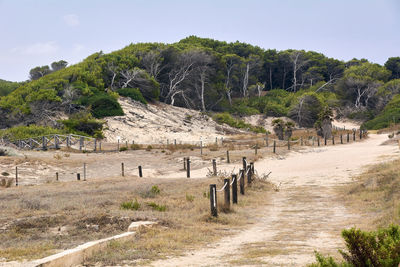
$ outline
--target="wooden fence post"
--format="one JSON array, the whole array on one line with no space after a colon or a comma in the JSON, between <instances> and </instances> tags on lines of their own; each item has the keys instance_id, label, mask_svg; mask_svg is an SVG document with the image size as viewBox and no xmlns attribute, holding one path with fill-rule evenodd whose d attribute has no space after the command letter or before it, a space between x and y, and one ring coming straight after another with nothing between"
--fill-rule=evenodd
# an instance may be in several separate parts
<instances>
[{"instance_id":1,"label":"wooden fence post","mask_svg":"<svg viewBox=\"0 0 400 267\"><path fill-rule=\"evenodd\" d=\"M66 138L66 143L68 149L70 146L70 136L69 134Z\"/></svg>"},{"instance_id":2,"label":"wooden fence post","mask_svg":"<svg viewBox=\"0 0 400 267\"><path fill-rule=\"evenodd\" d=\"M256 144L255 147L255 155L257 155L258 144Z\"/></svg>"},{"instance_id":3,"label":"wooden fence post","mask_svg":"<svg viewBox=\"0 0 400 267\"><path fill-rule=\"evenodd\" d=\"M59 181L59 174L60 173L56 172L56 181Z\"/></svg>"},{"instance_id":4,"label":"wooden fence post","mask_svg":"<svg viewBox=\"0 0 400 267\"><path fill-rule=\"evenodd\" d=\"M18 186L18 168L16 165L15 170L15 176L16 186Z\"/></svg>"},{"instance_id":5,"label":"wooden fence post","mask_svg":"<svg viewBox=\"0 0 400 267\"><path fill-rule=\"evenodd\" d=\"M77 180L80 181L80 173L77 173Z\"/></svg>"},{"instance_id":6,"label":"wooden fence post","mask_svg":"<svg viewBox=\"0 0 400 267\"><path fill-rule=\"evenodd\" d=\"M214 159L212 160L213 170L213 176L217 176L217 168L216 159Z\"/></svg>"},{"instance_id":7,"label":"wooden fence post","mask_svg":"<svg viewBox=\"0 0 400 267\"><path fill-rule=\"evenodd\" d=\"M143 177L142 168L142 166L138 166L139 176L141 179Z\"/></svg>"},{"instance_id":8,"label":"wooden fence post","mask_svg":"<svg viewBox=\"0 0 400 267\"><path fill-rule=\"evenodd\" d=\"M55 148L57 151L60 147L59 146L59 140L57 135L54 135L54 138Z\"/></svg>"},{"instance_id":9,"label":"wooden fence post","mask_svg":"<svg viewBox=\"0 0 400 267\"><path fill-rule=\"evenodd\" d=\"M227 163L230 163L229 150L226 151Z\"/></svg>"},{"instance_id":10,"label":"wooden fence post","mask_svg":"<svg viewBox=\"0 0 400 267\"><path fill-rule=\"evenodd\" d=\"M288 138L288 150L290 150L290 140Z\"/></svg>"},{"instance_id":11,"label":"wooden fence post","mask_svg":"<svg viewBox=\"0 0 400 267\"><path fill-rule=\"evenodd\" d=\"M317 137L317 142L318 148L320 145L320 139L321 138Z\"/></svg>"},{"instance_id":12,"label":"wooden fence post","mask_svg":"<svg viewBox=\"0 0 400 267\"><path fill-rule=\"evenodd\" d=\"M353 141L356 141L356 131L353 130Z\"/></svg>"},{"instance_id":13,"label":"wooden fence post","mask_svg":"<svg viewBox=\"0 0 400 267\"><path fill-rule=\"evenodd\" d=\"M342 145L343 143L343 135L341 133L340 137L340 141Z\"/></svg>"},{"instance_id":14,"label":"wooden fence post","mask_svg":"<svg viewBox=\"0 0 400 267\"><path fill-rule=\"evenodd\" d=\"M335 140L333 135L332 138L332 145L335 145Z\"/></svg>"},{"instance_id":15,"label":"wooden fence post","mask_svg":"<svg viewBox=\"0 0 400 267\"><path fill-rule=\"evenodd\" d=\"M84 138L82 137L80 137L79 146L79 150L82 151L82 147L84 146Z\"/></svg>"},{"instance_id":16,"label":"wooden fence post","mask_svg":"<svg viewBox=\"0 0 400 267\"><path fill-rule=\"evenodd\" d=\"M238 200L237 199L237 176L236 174L232 174L232 202L233 204L237 204Z\"/></svg>"},{"instance_id":17,"label":"wooden fence post","mask_svg":"<svg viewBox=\"0 0 400 267\"><path fill-rule=\"evenodd\" d=\"M239 170L240 184L239 182L240 188L240 194L244 195L245 193L245 183L244 178L245 180L244 173L243 169L241 169Z\"/></svg>"},{"instance_id":18,"label":"wooden fence post","mask_svg":"<svg viewBox=\"0 0 400 267\"><path fill-rule=\"evenodd\" d=\"M224 197L225 203L224 203L226 211L227 210L231 209L230 208L230 179L224 179L224 187L225 185L224 192Z\"/></svg>"},{"instance_id":19,"label":"wooden fence post","mask_svg":"<svg viewBox=\"0 0 400 267\"><path fill-rule=\"evenodd\" d=\"M183 160L183 167L185 171L186 169L186 157L184 157Z\"/></svg>"},{"instance_id":20,"label":"wooden fence post","mask_svg":"<svg viewBox=\"0 0 400 267\"><path fill-rule=\"evenodd\" d=\"M276 153L276 142L274 139L273 148L273 153Z\"/></svg>"},{"instance_id":21,"label":"wooden fence post","mask_svg":"<svg viewBox=\"0 0 400 267\"><path fill-rule=\"evenodd\" d=\"M246 166L249 168L245 171L247 171L247 180L248 186L251 186L252 178L252 174L251 165Z\"/></svg>"},{"instance_id":22,"label":"wooden fence post","mask_svg":"<svg viewBox=\"0 0 400 267\"><path fill-rule=\"evenodd\" d=\"M123 178L124 176L124 163L121 163L121 174Z\"/></svg>"},{"instance_id":23,"label":"wooden fence post","mask_svg":"<svg viewBox=\"0 0 400 267\"><path fill-rule=\"evenodd\" d=\"M265 138L266 142L266 147L268 147L269 146L268 133L266 133L266 140Z\"/></svg>"},{"instance_id":24,"label":"wooden fence post","mask_svg":"<svg viewBox=\"0 0 400 267\"><path fill-rule=\"evenodd\" d=\"M362 130L360 128L359 133L359 138L361 141L362 137Z\"/></svg>"},{"instance_id":25,"label":"wooden fence post","mask_svg":"<svg viewBox=\"0 0 400 267\"><path fill-rule=\"evenodd\" d=\"M247 164L246 157L243 157L242 160L243 168L244 172L246 172Z\"/></svg>"},{"instance_id":26,"label":"wooden fence post","mask_svg":"<svg viewBox=\"0 0 400 267\"><path fill-rule=\"evenodd\" d=\"M187 174L187 178L190 178L190 158L187 158L186 161L187 162L186 165Z\"/></svg>"},{"instance_id":27,"label":"wooden fence post","mask_svg":"<svg viewBox=\"0 0 400 267\"><path fill-rule=\"evenodd\" d=\"M219 138L215 137L215 144L218 145L218 139Z\"/></svg>"},{"instance_id":28,"label":"wooden fence post","mask_svg":"<svg viewBox=\"0 0 400 267\"><path fill-rule=\"evenodd\" d=\"M350 136L348 132L347 134L347 142L348 144L350 140Z\"/></svg>"},{"instance_id":29,"label":"wooden fence post","mask_svg":"<svg viewBox=\"0 0 400 267\"><path fill-rule=\"evenodd\" d=\"M94 151L97 151L97 139L94 139Z\"/></svg>"},{"instance_id":30,"label":"wooden fence post","mask_svg":"<svg viewBox=\"0 0 400 267\"><path fill-rule=\"evenodd\" d=\"M121 150L120 149L120 141L118 138L117 143L117 151Z\"/></svg>"},{"instance_id":31,"label":"wooden fence post","mask_svg":"<svg viewBox=\"0 0 400 267\"><path fill-rule=\"evenodd\" d=\"M324 144L326 147L327 143L327 138L328 137L324 136Z\"/></svg>"},{"instance_id":32,"label":"wooden fence post","mask_svg":"<svg viewBox=\"0 0 400 267\"><path fill-rule=\"evenodd\" d=\"M44 135L42 138L42 148L43 150L47 150L47 139Z\"/></svg>"},{"instance_id":33,"label":"wooden fence post","mask_svg":"<svg viewBox=\"0 0 400 267\"><path fill-rule=\"evenodd\" d=\"M84 176L84 181L86 181L86 163L84 163L83 168L84 174L83 172Z\"/></svg>"},{"instance_id":34,"label":"wooden fence post","mask_svg":"<svg viewBox=\"0 0 400 267\"><path fill-rule=\"evenodd\" d=\"M200 141L200 154L203 155L203 148L202 141Z\"/></svg>"},{"instance_id":35,"label":"wooden fence post","mask_svg":"<svg viewBox=\"0 0 400 267\"><path fill-rule=\"evenodd\" d=\"M174 146L177 146L177 142L175 138L174 141Z\"/></svg>"},{"instance_id":36,"label":"wooden fence post","mask_svg":"<svg viewBox=\"0 0 400 267\"><path fill-rule=\"evenodd\" d=\"M216 188L216 184L210 184L210 202L211 216L217 217L218 216L217 205L217 199Z\"/></svg>"}]
</instances>

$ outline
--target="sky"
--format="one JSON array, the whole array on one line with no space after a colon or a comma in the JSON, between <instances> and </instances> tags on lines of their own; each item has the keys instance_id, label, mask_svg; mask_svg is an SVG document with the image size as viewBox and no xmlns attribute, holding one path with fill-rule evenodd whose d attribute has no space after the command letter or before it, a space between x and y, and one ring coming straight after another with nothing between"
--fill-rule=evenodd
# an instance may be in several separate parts
<instances>
[{"instance_id":1,"label":"sky","mask_svg":"<svg viewBox=\"0 0 400 267\"><path fill-rule=\"evenodd\" d=\"M384 64L389 57L400 56L400 0L394 0L15 0L0 0L0 79L15 81L21 81L29 79L29 70L37 66L50 65L53 61L65 60L71 64L78 63L92 53L100 51L109 52L120 49L131 43L146 42L155 42L172 43L191 35L231 42L240 41L259 46L266 49L300 49L317 51L331 57L346 61L355 58L365 58L375 63Z\"/></svg>"}]
</instances>

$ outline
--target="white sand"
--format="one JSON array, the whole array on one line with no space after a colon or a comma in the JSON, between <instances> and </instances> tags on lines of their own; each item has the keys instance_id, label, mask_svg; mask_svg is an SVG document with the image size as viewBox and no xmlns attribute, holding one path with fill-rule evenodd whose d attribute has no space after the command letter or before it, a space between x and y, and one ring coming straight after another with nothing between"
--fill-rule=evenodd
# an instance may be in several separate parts
<instances>
[{"instance_id":1,"label":"white sand","mask_svg":"<svg viewBox=\"0 0 400 267\"><path fill-rule=\"evenodd\" d=\"M138 102L130 100L129 98L120 98L119 102L124 110L125 115L121 116L106 118L107 126L105 133L106 142L117 142L118 138L123 142L128 141L143 144L166 144L168 139L170 144L176 139L178 143L184 143L199 144L201 139L204 144L210 142L214 142L216 137L220 139L230 133L238 133L242 132L228 126L223 126L219 125L208 116L197 111L173 106L162 103L144 105Z\"/></svg>"}]
</instances>

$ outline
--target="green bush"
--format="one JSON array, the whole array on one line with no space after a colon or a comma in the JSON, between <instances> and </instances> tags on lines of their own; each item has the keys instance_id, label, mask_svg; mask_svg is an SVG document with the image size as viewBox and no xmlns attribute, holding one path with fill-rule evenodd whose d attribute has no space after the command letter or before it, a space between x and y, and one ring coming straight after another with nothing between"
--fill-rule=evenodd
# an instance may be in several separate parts
<instances>
[{"instance_id":1,"label":"green bush","mask_svg":"<svg viewBox=\"0 0 400 267\"><path fill-rule=\"evenodd\" d=\"M246 123L242 120L239 120L234 118L228 113L220 113L216 114L212 117L217 123L222 124L224 123L232 127L240 129L248 129L251 131L258 133L264 133L267 131L262 127L258 126L254 126L250 124Z\"/></svg>"},{"instance_id":2,"label":"green bush","mask_svg":"<svg viewBox=\"0 0 400 267\"><path fill-rule=\"evenodd\" d=\"M166 205L161 205L157 204L154 202L150 202L146 204L154 209L152 210L154 210L162 212L166 211Z\"/></svg>"},{"instance_id":3,"label":"green bush","mask_svg":"<svg viewBox=\"0 0 400 267\"><path fill-rule=\"evenodd\" d=\"M136 198L134 202L133 201L123 202L120 207L122 208L120 209L131 210L138 210L141 206L141 205L137 200Z\"/></svg>"},{"instance_id":4,"label":"green bush","mask_svg":"<svg viewBox=\"0 0 400 267\"><path fill-rule=\"evenodd\" d=\"M135 88L122 88L117 91L119 95L127 97L129 97L133 100L140 102L144 104L147 104L147 102L143 96L139 89Z\"/></svg>"},{"instance_id":5,"label":"green bush","mask_svg":"<svg viewBox=\"0 0 400 267\"><path fill-rule=\"evenodd\" d=\"M396 123L400 123L400 95L397 95L389 102L381 113L373 119L366 122L362 124L361 128L364 129L368 129L375 130L385 128L390 126L391 124Z\"/></svg>"},{"instance_id":6,"label":"green bush","mask_svg":"<svg viewBox=\"0 0 400 267\"><path fill-rule=\"evenodd\" d=\"M64 126L65 130L69 133L92 136L92 137L99 138L103 138L103 132L102 134L103 126L104 122L99 120L94 119L90 113L77 113L70 117L69 119L60 121Z\"/></svg>"},{"instance_id":7,"label":"green bush","mask_svg":"<svg viewBox=\"0 0 400 267\"><path fill-rule=\"evenodd\" d=\"M345 262L337 263L330 257L324 257L317 253L316 255L317 263L312 264L313 267L336 266L384 266L382 267L391 266L398 266L400 262L400 229L398 225L393 225L387 228L369 232L358 229L352 228L348 230L343 230L342 235L346 244L346 251L339 251L344 259Z\"/></svg>"},{"instance_id":8,"label":"green bush","mask_svg":"<svg viewBox=\"0 0 400 267\"><path fill-rule=\"evenodd\" d=\"M18 126L2 130L0 130L0 138L4 138L12 140L24 139L32 137L36 137L45 135L56 134L61 134L66 133L65 130L53 128L52 127L44 126L31 125L27 126Z\"/></svg>"},{"instance_id":9,"label":"green bush","mask_svg":"<svg viewBox=\"0 0 400 267\"><path fill-rule=\"evenodd\" d=\"M89 101L91 109L91 112L95 118L101 118L109 116L120 116L124 115L123 111L117 100L113 97L109 95L105 94L100 94L102 95L96 95L90 98Z\"/></svg>"},{"instance_id":10,"label":"green bush","mask_svg":"<svg viewBox=\"0 0 400 267\"><path fill-rule=\"evenodd\" d=\"M119 150L121 152L129 150L128 149L128 147L120 147Z\"/></svg>"}]
</instances>

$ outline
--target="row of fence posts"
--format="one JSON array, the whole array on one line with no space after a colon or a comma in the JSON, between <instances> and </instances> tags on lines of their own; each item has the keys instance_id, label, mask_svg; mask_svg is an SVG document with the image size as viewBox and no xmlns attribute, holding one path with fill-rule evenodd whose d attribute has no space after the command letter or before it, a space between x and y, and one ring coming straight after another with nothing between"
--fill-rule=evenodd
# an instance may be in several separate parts
<instances>
[{"instance_id":1,"label":"row of fence posts","mask_svg":"<svg viewBox=\"0 0 400 267\"><path fill-rule=\"evenodd\" d=\"M83 181L86 181L87 179L87 174L86 176L87 170L87 166L85 162L83 165ZM15 185L18 186L18 166L16 166L15 169ZM125 175L125 167L124 163L121 163L121 176L124 177ZM138 173L140 178L144 177L143 176L142 166L138 166ZM77 181L80 181L81 179L81 173L77 173L76 176ZM58 181L59 181L59 172L56 172L55 175L55 180Z\"/></svg>"},{"instance_id":2,"label":"row of fence posts","mask_svg":"<svg viewBox=\"0 0 400 267\"><path fill-rule=\"evenodd\" d=\"M277 145L275 140L274 139L273 146L273 153L276 153L276 147ZM364 131L360 130L359 133L359 139L361 140L363 137ZM353 131L353 141L356 141L356 131ZM344 144L343 137L342 133L340 136L340 143L343 144ZM351 142L350 141L350 133L347 133L347 143ZM300 139L300 145L303 146L304 142L302 136ZM320 144L320 139L321 138L317 137L317 145L319 148ZM287 144L288 150L292 149L291 148L290 141L288 141ZM332 145L335 145L335 136L332 136ZM266 145L268 148L269 144L268 136L267 134L266 141ZM326 146L327 144L327 140L328 140L325 136L324 141L324 145ZM255 149L255 153L257 156L257 150L258 146L256 144ZM313 137L312 142L313 140L312 146L314 146L314 141L315 139Z\"/></svg>"},{"instance_id":3,"label":"row of fence posts","mask_svg":"<svg viewBox=\"0 0 400 267\"><path fill-rule=\"evenodd\" d=\"M233 173L230 180L229 178L224 179L224 183L223 187L219 190L216 189L216 184L210 184L210 208L212 216L217 217L218 215L218 210L217 191L223 191L224 193L224 209L229 211L231 203L231 190L232 192L232 204L238 204L238 180L239 182L239 191L241 195L245 195L245 179L247 174L247 182L248 188L251 184L253 179L254 172L254 163L247 164L246 157L242 157L243 164L243 168L239 170L239 175ZM214 175L216 175L216 164L214 159L213 162Z\"/></svg>"}]
</instances>

